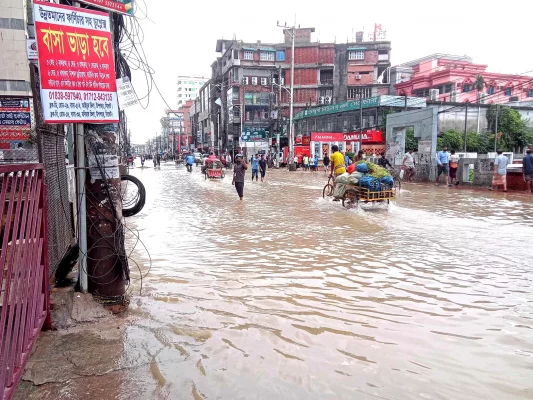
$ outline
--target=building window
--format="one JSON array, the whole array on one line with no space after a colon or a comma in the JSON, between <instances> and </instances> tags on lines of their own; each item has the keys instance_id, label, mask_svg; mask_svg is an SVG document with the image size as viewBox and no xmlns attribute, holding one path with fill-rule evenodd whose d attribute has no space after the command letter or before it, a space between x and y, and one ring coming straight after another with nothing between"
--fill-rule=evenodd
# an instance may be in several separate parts
<instances>
[{"instance_id":1,"label":"building window","mask_svg":"<svg viewBox=\"0 0 533 400\"><path fill-rule=\"evenodd\" d=\"M529 89L528 92L528 97L533 97L533 89Z\"/></svg>"},{"instance_id":2,"label":"building window","mask_svg":"<svg viewBox=\"0 0 533 400\"><path fill-rule=\"evenodd\" d=\"M429 97L429 90L431 89L427 88L429 89L419 89L414 92L415 96L418 97Z\"/></svg>"},{"instance_id":3,"label":"building window","mask_svg":"<svg viewBox=\"0 0 533 400\"><path fill-rule=\"evenodd\" d=\"M233 82L239 82L239 76L238 69L234 69L233 72Z\"/></svg>"},{"instance_id":4,"label":"building window","mask_svg":"<svg viewBox=\"0 0 533 400\"><path fill-rule=\"evenodd\" d=\"M488 90L488 94L491 95L493 95L495 91L495 90L494 86L489 86Z\"/></svg>"},{"instance_id":5,"label":"building window","mask_svg":"<svg viewBox=\"0 0 533 400\"><path fill-rule=\"evenodd\" d=\"M278 50L276 53L276 61L285 61L285 51L283 50Z\"/></svg>"},{"instance_id":6,"label":"building window","mask_svg":"<svg viewBox=\"0 0 533 400\"><path fill-rule=\"evenodd\" d=\"M470 92L471 88L471 85L469 84L464 84L463 87L463 92Z\"/></svg>"},{"instance_id":7,"label":"building window","mask_svg":"<svg viewBox=\"0 0 533 400\"><path fill-rule=\"evenodd\" d=\"M363 98L367 98L372 96L372 88L370 87L350 87L352 88L348 88L348 99L359 99L359 96L361 93Z\"/></svg>"},{"instance_id":8,"label":"building window","mask_svg":"<svg viewBox=\"0 0 533 400\"><path fill-rule=\"evenodd\" d=\"M505 91L505 96L512 96L512 88L506 88Z\"/></svg>"},{"instance_id":9,"label":"building window","mask_svg":"<svg viewBox=\"0 0 533 400\"><path fill-rule=\"evenodd\" d=\"M233 58L235 59L239 59L239 52L238 50L234 50L233 53Z\"/></svg>"},{"instance_id":10,"label":"building window","mask_svg":"<svg viewBox=\"0 0 533 400\"><path fill-rule=\"evenodd\" d=\"M364 60L364 51L360 50L351 50L353 51L349 51L348 58L350 60Z\"/></svg>"},{"instance_id":11,"label":"building window","mask_svg":"<svg viewBox=\"0 0 533 400\"><path fill-rule=\"evenodd\" d=\"M178 85L181 85L182 83L181 79L179 82L178 80Z\"/></svg>"},{"instance_id":12,"label":"building window","mask_svg":"<svg viewBox=\"0 0 533 400\"><path fill-rule=\"evenodd\" d=\"M260 60L263 61L274 61L275 59L275 53L273 52L267 51L269 52L263 51L261 51L260 54Z\"/></svg>"},{"instance_id":13,"label":"building window","mask_svg":"<svg viewBox=\"0 0 533 400\"><path fill-rule=\"evenodd\" d=\"M443 86L445 87L444 88L443 93L450 93L452 90L452 84L447 84Z\"/></svg>"},{"instance_id":14,"label":"building window","mask_svg":"<svg viewBox=\"0 0 533 400\"><path fill-rule=\"evenodd\" d=\"M254 52L252 51L244 51L244 60L253 60Z\"/></svg>"}]
</instances>

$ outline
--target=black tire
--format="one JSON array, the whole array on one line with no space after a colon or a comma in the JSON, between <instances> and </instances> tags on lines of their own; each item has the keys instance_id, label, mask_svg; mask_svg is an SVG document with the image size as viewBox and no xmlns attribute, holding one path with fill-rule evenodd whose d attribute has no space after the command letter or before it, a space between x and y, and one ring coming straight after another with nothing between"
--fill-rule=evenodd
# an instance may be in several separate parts
<instances>
[{"instance_id":1,"label":"black tire","mask_svg":"<svg viewBox=\"0 0 533 400\"><path fill-rule=\"evenodd\" d=\"M139 213L143 208L145 204L146 195L146 191L144 186L141 181L137 178L133 176L129 175L121 175L121 182L122 190L121 194L122 200L122 216L127 217L133 216ZM128 186L131 184L135 185L137 192L129 196L127 196L128 190Z\"/></svg>"},{"instance_id":2,"label":"black tire","mask_svg":"<svg viewBox=\"0 0 533 400\"><path fill-rule=\"evenodd\" d=\"M347 209L351 209L352 208L358 204L358 198L356 193L353 193L353 201L349 199L348 199L346 195L348 191L347 191L344 195L342 199L342 206Z\"/></svg>"},{"instance_id":3,"label":"black tire","mask_svg":"<svg viewBox=\"0 0 533 400\"><path fill-rule=\"evenodd\" d=\"M328 183L329 184L326 184L323 190L323 198L330 197L333 195L333 191L334 189L332 184Z\"/></svg>"}]
</instances>

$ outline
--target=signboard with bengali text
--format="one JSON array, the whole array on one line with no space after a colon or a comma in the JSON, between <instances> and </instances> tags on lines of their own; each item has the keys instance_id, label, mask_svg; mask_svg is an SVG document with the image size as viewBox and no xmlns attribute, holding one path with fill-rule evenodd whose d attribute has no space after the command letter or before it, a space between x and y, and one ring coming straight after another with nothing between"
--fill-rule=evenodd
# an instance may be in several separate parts
<instances>
[{"instance_id":1,"label":"signboard with bengali text","mask_svg":"<svg viewBox=\"0 0 533 400\"><path fill-rule=\"evenodd\" d=\"M69 123L73 122L110 123L119 121L112 39L108 14L85 9L81 9L57 4L34 1L34 14L36 35L39 58L39 68L44 119L46 123Z\"/></svg>"},{"instance_id":2,"label":"signboard with bengali text","mask_svg":"<svg viewBox=\"0 0 533 400\"><path fill-rule=\"evenodd\" d=\"M80 0L81 2L92 5L99 8L112 12L124 14L129 15L133 15L134 11L134 0Z\"/></svg>"},{"instance_id":3,"label":"signboard with bengali text","mask_svg":"<svg viewBox=\"0 0 533 400\"><path fill-rule=\"evenodd\" d=\"M31 129L31 117L30 98L0 98L0 141L27 140L29 137Z\"/></svg>"}]
</instances>

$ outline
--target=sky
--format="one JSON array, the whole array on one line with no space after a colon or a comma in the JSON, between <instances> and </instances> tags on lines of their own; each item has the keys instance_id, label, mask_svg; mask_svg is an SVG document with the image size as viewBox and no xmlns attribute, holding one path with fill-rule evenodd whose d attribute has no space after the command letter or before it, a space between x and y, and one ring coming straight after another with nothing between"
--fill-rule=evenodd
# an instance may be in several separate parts
<instances>
[{"instance_id":1,"label":"sky","mask_svg":"<svg viewBox=\"0 0 533 400\"><path fill-rule=\"evenodd\" d=\"M295 19L298 26L315 28L314 41L345 43L349 37L352 42L355 31L371 32L375 23L381 24L391 42L391 61L394 65L436 53L471 56L474 62L488 65L488 71L506 73L526 73L533 76L533 54L531 44L531 19L533 4L532 0L508 0L493 7L487 1L471 0L437 2L412 0L394 1L387 0L377 1L287 1L273 0L258 2L236 0L220 1L185 1L138 0L136 15L144 33L143 47L155 81L162 95L153 87L147 99L148 88L145 73L139 70L133 71L132 82L139 98L144 98L139 105L126 109L133 144L142 144L160 132L160 119L168 105L177 108L177 76L192 74L210 77L210 67L217 56L215 49L217 39L230 39L234 37L242 41L283 42L282 29L276 26L277 22L291 24Z\"/></svg>"}]
</instances>

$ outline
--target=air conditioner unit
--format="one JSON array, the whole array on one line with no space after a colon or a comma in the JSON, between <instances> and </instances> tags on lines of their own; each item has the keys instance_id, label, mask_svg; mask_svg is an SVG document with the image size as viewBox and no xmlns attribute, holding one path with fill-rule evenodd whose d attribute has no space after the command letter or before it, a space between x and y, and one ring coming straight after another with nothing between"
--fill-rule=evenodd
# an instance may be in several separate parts
<instances>
[{"instance_id":1,"label":"air conditioner unit","mask_svg":"<svg viewBox=\"0 0 533 400\"><path fill-rule=\"evenodd\" d=\"M457 90L456 92L455 90L450 93L450 102L457 102L457 98L458 98L457 94Z\"/></svg>"},{"instance_id":2,"label":"air conditioner unit","mask_svg":"<svg viewBox=\"0 0 533 400\"><path fill-rule=\"evenodd\" d=\"M487 93L481 92L479 94L479 103L482 104L486 104L486 101Z\"/></svg>"},{"instance_id":3,"label":"air conditioner unit","mask_svg":"<svg viewBox=\"0 0 533 400\"><path fill-rule=\"evenodd\" d=\"M325 98L324 96L320 96L318 100L318 104L324 104L325 102Z\"/></svg>"},{"instance_id":4,"label":"air conditioner unit","mask_svg":"<svg viewBox=\"0 0 533 400\"><path fill-rule=\"evenodd\" d=\"M361 80L362 76L360 75L355 75L355 79L357 80Z\"/></svg>"},{"instance_id":5,"label":"air conditioner unit","mask_svg":"<svg viewBox=\"0 0 533 400\"><path fill-rule=\"evenodd\" d=\"M243 77L242 81L243 85L248 85L248 77Z\"/></svg>"},{"instance_id":6,"label":"air conditioner unit","mask_svg":"<svg viewBox=\"0 0 533 400\"><path fill-rule=\"evenodd\" d=\"M252 85L257 85L258 80L257 77L252 77L251 82Z\"/></svg>"},{"instance_id":7,"label":"air conditioner unit","mask_svg":"<svg viewBox=\"0 0 533 400\"><path fill-rule=\"evenodd\" d=\"M267 78L261 78L261 85L265 86L269 83L268 82Z\"/></svg>"},{"instance_id":8,"label":"air conditioner unit","mask_svg":"<svg viewBox=\"0 0 533 400\"><path fill-rule=\"evenodd\" d=\"M324 98L324 104L331 104L331 99L332 101L331 97L327 96L325 97Z\"/></svg>"},{"instance_id":9,"label":"air conditioner unit","mask_svg":"<svg viewBox=\"0 0 533 400\"><path fill-rule=\"evenodd\" d=\"M439 89L431 89L430 88L429 93L430 100L437 101L439 97Z\"/></svg>"},{"instance_id":10,"label":"air conditioner unit","mask_svg":"<svg viewBox=\"0 0 533 400\"><path fill-rule=\"evenodd\" d=\"M284 86L285 82L284 83L284 78L280 78L280 85L283 86Z\"/></svg>"}]
</instances>

